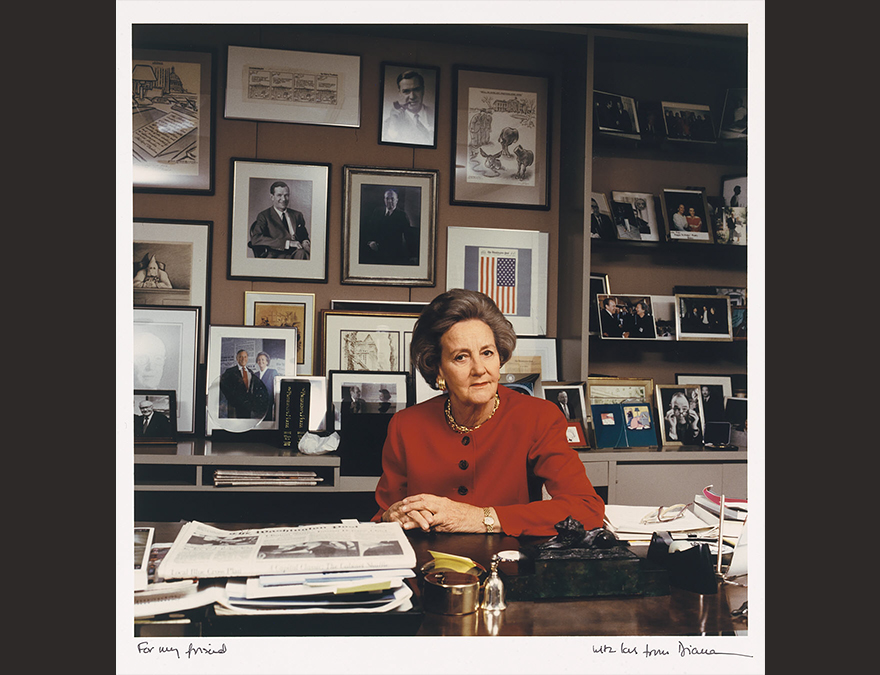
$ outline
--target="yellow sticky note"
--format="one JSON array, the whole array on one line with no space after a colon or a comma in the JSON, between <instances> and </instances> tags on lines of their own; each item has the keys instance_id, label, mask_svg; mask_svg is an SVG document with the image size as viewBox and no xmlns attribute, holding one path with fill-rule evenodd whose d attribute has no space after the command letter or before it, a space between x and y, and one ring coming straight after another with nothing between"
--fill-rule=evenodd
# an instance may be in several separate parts
<instances>
[{"instance_id":1,"label":"yellow sticky note","mask_svg":"<svg viewBox=\"0 0 880 675\"><path fill-rule=\"evenodd\" d=\"M466 573L478 565L474 561L469 558L450 554L437 552L429 550L434 560L435 568L440 568L449 569L453 571Z\"/></svg>"}]
</instances>

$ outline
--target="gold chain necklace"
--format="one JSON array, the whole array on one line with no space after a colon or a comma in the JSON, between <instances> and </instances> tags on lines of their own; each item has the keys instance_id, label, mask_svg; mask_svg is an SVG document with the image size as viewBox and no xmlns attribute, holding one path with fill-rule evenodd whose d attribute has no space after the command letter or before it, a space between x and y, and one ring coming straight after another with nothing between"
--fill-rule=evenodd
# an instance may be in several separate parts
<instances>
[{"instance_id":1,"label":"gold chain necklace","mask_svg":"<svg viewBox=\"0 0 880 675\"><path fill-rule=\"evenodd\" d=\"M451 410L450 400L448 397L445 406L445 413L447 421L451 428L457 432L462 434L472 432L480 428L486 422L493 417L495 413L498 409L500 404L500 397L498 393L496 393L494 407L491 414L482 422L471 428L460 425L454 420Z\"/></svg>"}]
</instances>

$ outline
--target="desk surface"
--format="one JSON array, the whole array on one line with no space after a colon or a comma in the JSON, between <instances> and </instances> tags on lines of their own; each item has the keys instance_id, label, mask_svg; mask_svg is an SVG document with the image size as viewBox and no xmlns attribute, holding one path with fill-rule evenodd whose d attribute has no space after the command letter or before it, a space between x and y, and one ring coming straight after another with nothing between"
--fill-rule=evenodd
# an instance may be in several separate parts
<instances>
[{"instance_id":1,"label":"desk surface","mask_svg":"<svg viewBox=\"0 0 880 675\"><path fill-rule=\"evenodd\" d=\"M479 611L466 616L449 616L426 612L417 635L422 636L500 635L515 636L619 636L624 635L667 636L730 635L747 631L747 619L730 615L747 600L747 588L737 585L722 584L717 594L703 595L671 587L669 595L649 597L640 596L528 601L511 601L495 620ZM431 559L430 550L466 556L489 568L492 555L499 551L520 548L519 539L501 534L487 535L409 532L408 536L415 550L419 567ZM155 527L155 542L171 542L181 527L180 523L143 522L136 525ZM217 527L231 530L286 525L282 523L267 525L217 523ZM648 547L632 547L637 555L644 556Z\"/></svg>"}]
</instances>

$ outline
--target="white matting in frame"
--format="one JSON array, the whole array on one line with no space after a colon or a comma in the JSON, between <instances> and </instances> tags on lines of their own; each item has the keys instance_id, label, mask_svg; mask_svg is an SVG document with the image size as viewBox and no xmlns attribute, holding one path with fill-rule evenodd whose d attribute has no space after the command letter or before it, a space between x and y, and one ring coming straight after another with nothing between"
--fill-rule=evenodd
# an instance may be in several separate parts
<instances>
[{"instance_id":1,"label":"white matting in frame","mask_svg":"<svg viewBox=\"0 0 880 675\"><path fill-rule=\"evenodd\" d=\"M546 317L547 297L549 234L539 231L461 227L450 226L448 230L447 261L447 290L462 288L484 292L492 298L513 326L517 335L544 336L548 330Z\"/></svg>"},{"instance_id":2,"label":"white matting in frame","mask_svg":"<svg viewBox=\"0 0 880 675\"><path fill-rule=\"evenodd\" d=\"M409 347L413 329L418 317L414 315L399 315L366 312L362 313L321 310L323 345L322 374L326 376L332 370L396 371L407 370L409 366Z\"/></svg>"},{"instance_id":3,"label":"white matting in frame","mask_svg":"<svg viewBox=\"0 0 880 675\"><path fill-rule=\"evenodd\" d=\"M245 291L245 309L244 326L260 326L295 327L297 331L297 360L296 375L312 375L314 366L315 334L315 295L304 293Z\"/></svg>"}]
</instances>

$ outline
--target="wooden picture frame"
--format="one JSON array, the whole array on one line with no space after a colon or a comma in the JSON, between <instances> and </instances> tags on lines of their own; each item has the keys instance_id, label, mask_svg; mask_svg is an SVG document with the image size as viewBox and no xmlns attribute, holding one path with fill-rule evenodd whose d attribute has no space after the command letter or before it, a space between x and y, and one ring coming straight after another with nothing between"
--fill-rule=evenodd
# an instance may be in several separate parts
<instances>
[{"instance_id":1,"label":"wooden picture frame","mask_svg":"<svg viewBox=\"0 0 880 675\"><path fill-rule=\"evenodd\" d=\"M602 339L651 340L657 339L657 332L653 306L654 308L653 296L646 295L598 294L596 300L599 319L599 334Z\"/></svg>"},{"instance_id":2,"label":"wooden picture frame","mask_svg":"<svg viewBox=\"0 0 880 675\"><path fill-rule=\"evenodd\" d=\"M657 424L660 428L662 445L667 446L702 445L705 426L705 421L699 385L659 385L655 386L657 416Z\"/></svg>"},{"instance_id":3,"label":"wooden picture frame","mask_svg":"<svg viewBox=\"0 0 880 675\"><path fill-rule=\"evenodd\" d=\"M733 325L731 311L730 297L726 295L675 294L676 310L675 314L677 339L681 341L733 341Z\"/></svg>"},{"instance_id":4,"label":"wooden picture frame","mask_svg":"<svg viewBox=\"0 0 880 675\"><path fill-rule=\"evenodd\" d=\"M296 375L313 375L314 363L316 327L315 294L303 293L255 291L245 291L245 303L244 326L254 326L295 327L297 331L297 357Z\"/></svg>"},{"instance_id":5,"label":"wooden picture frame","mask_svg":"<svg viewBox=\"0 0 880 675\"><path fill-rule=\"evenodd\" d=\"M229 279L282 279L292 281L310 281L326 283L327 279L330 165L324 164L231 158L229 261ZM285 192L288 196L287 211L290 223L282 225L276 210L276 199Z\"/></svg>"},{"instance_id":6,"label":"wooden picture frame","mask_svg":"<svg viewBox=\"0 0 880 675\"><path fill-rule=\"evenodd\" d=\"M345 416L349 414L382 414L391 415L411 405L412 399L409 373L404 371L329 371L328 378L329 384L328 397L328 419L333 420L333 429L338 431L343 429Z\"/></svg>"},{"instance_id":7,"label":"wooden picture frame","mask_svg":"<svg viewBox=\"0 0 880 675\"><path fill-rule=\"evenodd\" d=\"M132 51L132 133L133 189L135 193L187 194L209 196L214 194L215 111L214 79L216 55L214 51L199 51L180 49L146 49L135 47Z\"/></svg>"},{"instance_id":8,"label":"wooden picture frame","mask_svg":"<svg viewBox=\"0 0 880 675\"><path fill-rule=\"evenodd\" d=\"M609 403L638 403L643 402L653 405L654 395L654 383L652 378L603 377L588 377L586 384L587 405L599 405Z\"/></svg>"},{"instance_id":9,"label":"wooden picture frame","mask_svg":"<svg viewBox=\"0 0 880 675\"><path fill-rule=\"evenodd\" d=\"M343 170L344 191L343 195L342 284L427 286L435 286L437 202L439 171L346 166Z\"/></svg>"},{"instance_id":10,"label":"wooden picture frame","mask_svg":"<svg viewBox=\"0 0 880 675\"><path fill-rule=\"evenodd\" d=\"M437 117L440 70L438 67L385 62L381 64L379 145L398 145L422 148L436 148L438 130Z\"/></svg>"},{"instance_id":11,"label":"wooden picture frame","mask_svg":"<svg viewBox=\"0 0 880 675\"><path fill-rule=\"evenodd\" d=\"M326 377L331 370L386 372L399 372L409 369L410 358L409 348L415 323L418 317L414 315L371 312L349 312L321 310L320 319L322 330L322 372Z\"/></svg>"},{"instance_id":12,"label":"wooden picture frame","mask_svg":"<svg viewBox=\"0 0 880 675\"><path fill-rule=\"evenodd\" d=\"M225 118L288 123L353 127L360 127L360 98L361 56L353 55L245 47L230 45L227 52L227 66Z\"/></svg>"},{"instance_id":13,"label":"wooden picture frame","mask_svg":"<svg viewBox=\"0 0 880 675\"><path fill-rule=\"evenodd\" d=\"M151 390L135 389L133 398L134 410L133 431L135 444L161 444L176 443L177 437L176 392L172 390ZM143 420L146 414L151 415L148 421Z\"/></svg>"},{"instance_id":14,"label":"wooden picture frame","mask_svg":"<svg viewBox=\"0 0 880 675\"><path fill-rule=\"evenodd\" d=\"M663 200L665 236L668 241L705 244L714 242L714 228L710 226L711 221L709 208L704 190L686 189L664 189L662 194Z\"/></svg>"},{"instance_id":15,"label":"wooden picture frame","mask_svg":"<svg viewBox=\"0 0 880 675\"><path fill-rule=\"evenodd\" d=\"M550 79L547 75L501 70L490 70L456 66L454 70L453 134L451 204L545 210L550 209L550 172L551 90Z\"/></svg>"}]
</instances>

